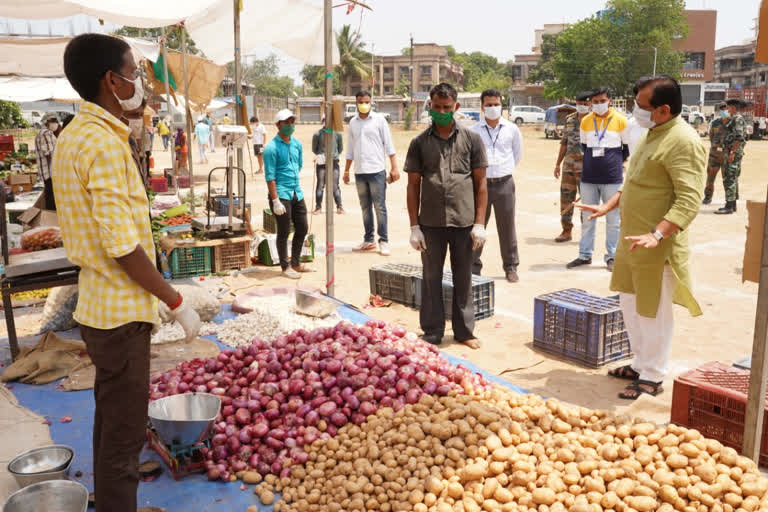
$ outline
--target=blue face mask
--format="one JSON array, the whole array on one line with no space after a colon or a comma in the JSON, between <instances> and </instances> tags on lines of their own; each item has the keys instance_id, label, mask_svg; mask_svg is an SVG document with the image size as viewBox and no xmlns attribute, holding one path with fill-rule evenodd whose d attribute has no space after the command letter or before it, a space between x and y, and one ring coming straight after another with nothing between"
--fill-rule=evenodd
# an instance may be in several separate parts
<instances>
[{"instance_id":1,"label":"blue face mask","mask_svg":"<svg viewBox=\"0 0 768 512\"><path fill-rule=\"evenodd\" d=\"M729 112L726 110L721 110L720 112L720 116L723 118L725 118L729 117Z\"/></svg>"}]
</instances>

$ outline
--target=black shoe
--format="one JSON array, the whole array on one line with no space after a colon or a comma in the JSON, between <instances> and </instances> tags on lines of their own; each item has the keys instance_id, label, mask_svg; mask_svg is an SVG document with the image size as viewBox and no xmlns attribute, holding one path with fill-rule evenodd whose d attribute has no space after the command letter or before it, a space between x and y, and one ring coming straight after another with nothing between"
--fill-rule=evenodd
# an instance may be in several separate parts
<instances>
[{"instance_id":1,"label":"black shoe","mask_svg":"<svg viewBox=\"0 0 768 512\"><path fill-rule=\"evenodd\" d=\"M614 267L614 259L608 259L606 263L606 267L609 272L612 272Z\"/></svg>"},{"instance_id":2,"label":"black shoe","mask_svg":"<svg viewBox=\"0 0 768 512\"><path fill-rule=\"evenodd\" d=\"M735 212L736 212L736 201L726 201L726 202L725 206L715 211L714 213L720 215L731 214Z\"/></svg>"},{"instance_id":3,"label":"black shoe","mask_svg":"<svg viewBox=\"0 0 768 512\"><path fill-rule=\"evenodd\" d=\"M710 197L705 196L702 202L703 205L706 205L711 204L712 200L712 199L711 195Z\"/></svg>"},{"instance_id":4,"label":"black shoe","mask_svg":"<svg viewBox=\"0 0 768 512\"><path fill-rule=\"evenodd\" d=\"M421 335L421 339L428 343L432 344L433 345L440 345L442 341L442 337L441 335L433 334L426 334L422 336Z\"/></svg>"},{"instance_id":5,"label":"black shoe","mask_svg":"<svg viewBox=\"0 0 768 512\"><path fill-rule=\"evenodd\" d=\"M515 283L519 282L519 277L516 270L514 269L506 272L506 280L511 283Z\"/></svg>"},{"instance_id":6,"label":"black shoe","mask_svg":"<svg viewBox=\"0 0 768 512\"><path fill-rule=\"evenodd\" d=\"M590 257L590 259L586 259L576 258L576 259L570 262L566 265L566 268L570 269L585 265L591 265L592 261Z\"/></svg>"}]
</instances>

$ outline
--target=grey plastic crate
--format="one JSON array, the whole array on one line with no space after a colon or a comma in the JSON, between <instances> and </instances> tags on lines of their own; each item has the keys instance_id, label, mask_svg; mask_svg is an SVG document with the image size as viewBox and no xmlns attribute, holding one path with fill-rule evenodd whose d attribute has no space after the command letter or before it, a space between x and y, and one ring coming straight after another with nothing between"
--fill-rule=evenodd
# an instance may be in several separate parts
<instances>
[{"instance_id":1,"label":"grey plastic crate","mask_svg":"<svg viewBox=\"0 0 768 512\"><path fill-rule=\"evenodd\" d=\"M495 284L493 280L487 277L472 275L472 296L474 311L474 315L476 320L488 318L494 315L495 300ZM453 278L450 270L444 270L442 281L444 310L446 319L451 319L452 315L453 287ZM416 278L416 302L415 307L419 308L422 302L421 289L421 285L423 278L421 273Z\"/></svg>"},{"instance_id":2,"label":"grey plastic crate","mask_svg":"<svg viewBox=\"0 0 768 512\"><path fill-rule=\"evenodd\" d=\"M369 275L370 293L392 301L412 307L416 306L415 300L416 296L416 276L421 274L422 267L419 265L392 263L388 263L374 266L369 269Z\"/></svg>"}]
</instances>

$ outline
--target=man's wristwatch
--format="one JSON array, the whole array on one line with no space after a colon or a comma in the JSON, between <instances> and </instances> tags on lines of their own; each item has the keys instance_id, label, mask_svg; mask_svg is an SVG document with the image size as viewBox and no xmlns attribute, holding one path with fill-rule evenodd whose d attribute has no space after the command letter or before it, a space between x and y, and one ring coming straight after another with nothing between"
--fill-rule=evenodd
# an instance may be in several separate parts
<instances>
[{"instance_id":1,"label":"man's wristwatch","mask_svg":"<svg viewBox=\"0 0 768 512\"><path fill-rule=\"evenodd\" d=\"M651 234L656 238L658 242L660 242L664 239L664 235L658 230L654 230Z\"/></svg>"}]
</instances>

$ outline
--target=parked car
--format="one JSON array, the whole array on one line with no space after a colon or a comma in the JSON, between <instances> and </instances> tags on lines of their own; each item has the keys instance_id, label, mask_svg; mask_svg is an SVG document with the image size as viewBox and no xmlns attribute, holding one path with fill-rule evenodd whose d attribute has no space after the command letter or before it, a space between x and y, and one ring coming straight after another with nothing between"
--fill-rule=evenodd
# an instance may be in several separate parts
<instances>
[{"instance_id":1,"label":"parked car","mask_svg":"<svg viewBox=\"0 0 768 512\"><path fill-rule=\"evenodd\" d=\"M346 104L345 111L343 121L348 124L352 118L358 113L356 103ZM387 123L391 123L391 115L388 113L384 113L378 112L385 117ZM374 101L372 104L372 112L377 112L376 104Z\"/></svg>"},{"instance_id":2,"label":"parked car","mask_svg":"<svg viewBox=\"0 0 768 512\"><path fill-rule=\"evenodd\" d=\"M545 110L537 106L525 105L517 105L511 107L509 113L509 120L515 122L518 126L524 123L543 123L545 120Z\"/></svg>"}]
</instances>

